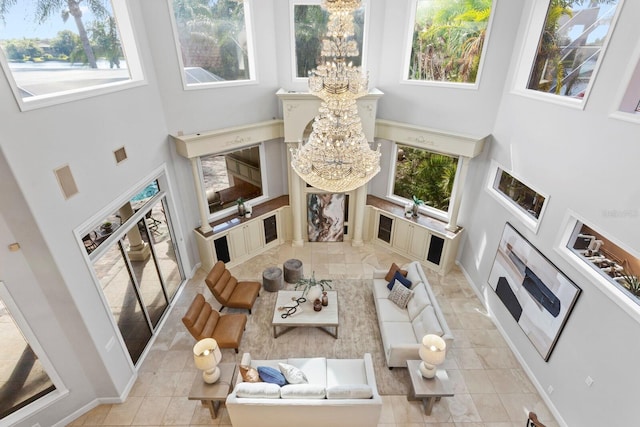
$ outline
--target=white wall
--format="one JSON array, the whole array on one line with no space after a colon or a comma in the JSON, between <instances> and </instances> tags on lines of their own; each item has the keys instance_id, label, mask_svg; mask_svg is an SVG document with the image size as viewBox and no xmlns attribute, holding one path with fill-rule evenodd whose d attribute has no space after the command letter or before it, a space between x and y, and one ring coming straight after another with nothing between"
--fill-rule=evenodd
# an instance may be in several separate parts
<instances>
[{"instance_id":1,"label":"white wall","mask_svg":"<svg viewBox=\"0 0 640 427\"><path fill-rule=\"evenodd\" d=\"M638 140L639 125L609 118L609 113L616 110L620 92L628 83L619 78L630 65L628 60L640 36L640 29L635 21L640 12L639 2L626 1L623 12L585 109L581 110L531 99L511 93L513 75L523 35L519 30L507 81L488 151L479 158L469 178L472 184L467 190L460 217L466 228L466 236L460 259L461 264L481 294L485 296L488 308L495 313L498 322L543 391L551 386L555 389L547 398L567 426L637 425L635 394L640 378L635 362L640 354L639 325L617 305L592 281L562 258L554 248L568 212L573 211L601 232L636 250L640 247L640 185L634 175L640 155ZM546 364L486 283L504 225L508 221L583 290L549 360ZM491 158L495 160L534 187L551 197L537 234L529 230L485 191L484 186ZM526 28L532 0L525 2L523 17L517 28ZM610 216L609 210L632 213L625 216ZM587 375L596 380L590 388L585 383Z\"/></svg>"}]
</instances>

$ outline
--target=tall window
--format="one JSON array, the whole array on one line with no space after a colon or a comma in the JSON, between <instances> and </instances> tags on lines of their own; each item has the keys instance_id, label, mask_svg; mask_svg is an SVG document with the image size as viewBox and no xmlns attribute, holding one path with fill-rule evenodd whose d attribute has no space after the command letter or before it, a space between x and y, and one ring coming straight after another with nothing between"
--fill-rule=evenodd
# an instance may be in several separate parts
<instances>
[{"instance_id":1,"label":"tall window","mask_svg":"<svg viewBox=\"0 0 640 427\"><path fill-rule=\"evenodd\" d=\"M295 54L294 63L296 67L295 76L299 78L304 78L308 77L308 73L318 65L321 61L321 51L322 41L326 36L326 30L329 14L317 4L294 4L293 9L293 20L295 40ZM354 39L359 47L360 51L359 56L348 58L357 66L362 66L362 56L364 33L364 6L354 12L354 22L355 30Z\"/></svg>"},{"instance_id":2,"label":"tall window","mask_svg":"<svg viewBox=\"0 0 640 427\"><path fill-rule=\"evenodd\" d=\"M492 0L417 0L408 66L408 70L405 75L408 80L436 81L460 83L475 83L479 71L492 8Z\"/></svg>"},{"instance_id":3,"label":"tall window","mask_svg":"<svg viewBox=\"0 0 640 427\"><path fill-rule=\"evenodd\" d=\"M414 197L423 201L425 205L440 211L448 211L450 199L454 184L458 162L458 158L404 145L398 145L395 176L393 190L393 195L410 200Z\"/></svg>"},{"instance_id":4,"label":"tall window","mask_svg":"<svg viewBox=\"0 0 640 427\"><path fill-rule=\"evenodd\" d=\"M4 57L1 62L7 76L13 80L12 88L22 110L88 96L87 92L99 90L109 91L121 88L125 84L143 79L125 0L83 2L79 0L52 1L39 0L26 2L0 1L0 46Z\"/></svg>"},{"instance_id":5,"label":"tall window","mask_svg":"<svg viewBox=\"0 0 640 427\"><path fill-rule=\"evenodd\" d=\"M0 337L2 337L2 369L0 369L0 420L51 392L56 389L40 361L25 338L2 299L0 297ZM5 285L0 281L0 288Z\"/></svg>"},{"instance_id":6,"label":"tall window","mask_svg":"<svg viewBox=\"0 0 640 427\"><path fill-rule=\"evenodd\" d=\"M611 31L619 0L550 0L544 24L542 29L535 58L530 72L527 89L568 97L583 98L593 80L600 58L603 57L605 43Z\"/></svg>"},{"instance_id":7,"label":"tall window","mask_svg":"<svg viewBox=\"0 0 640 427\"><path fill-rule=\"evenodd\" d=\"M228 0L169 0L173 7L180 59L183 67L183 78L185 86L195 87L224 82L253 80L252 50L248 1Z\"/></svg>"}]
</instances>

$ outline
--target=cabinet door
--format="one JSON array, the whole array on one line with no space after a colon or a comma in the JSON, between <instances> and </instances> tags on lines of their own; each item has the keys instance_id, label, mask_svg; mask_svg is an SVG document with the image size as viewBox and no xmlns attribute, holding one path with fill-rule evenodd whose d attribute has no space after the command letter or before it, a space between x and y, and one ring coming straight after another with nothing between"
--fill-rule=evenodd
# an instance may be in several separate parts
<instances>
[{"instance_id":1,"label":"cabinet door","mask_svg":"<svg viewBox=\"0 0 640 427\"><path fill-rule=\"evenodd\" d=\"M213 244L215 251L217 260L224 261L222 262L227 263L231 260L230 256L228 243L227 236L225 235L220 237L213 240Z\"/></svg>"},{"instance_id":2,"label":"cabinet door","mask_svg":"<svg viewBox=\"0 0 640 427\"><path fill-rule=\"evenodd\" d=\"M393 235L393 247L400 251L405 253L409 253L411 246L411 242L413 225L406 221L402 220L396 220L395 228Z\"/></svg>"},{"instance_id":3,"label":"cabinet door","mask_svg":"<svg viewBox=\"0 0 640 427\"><path fill-rule=\"evenodd\" d=\"M251 254L260 249L264 246L264 231L263 222L260 220L256 220L249 222L243 227L245 240L246 249L248 254Z\"/></svg>"},{"instance_id":4,"label":"cabinet door","mask_svg":"<svg viewBox=\"0 0 640 427\"><path fill-rule=\"evenodd\" d=\"M237 227L230 229L228 235L230 243L231 256L234 261L244 256L248 253L247 247L245 241L244 230L244 226L239 226L241 227Z\"/></svg>"},{"instance_id":5,"label":"cabinet door","mask_svg":"<svg viewBox=\"0 0 640 427\"><path fill-rule=\"evenodd\" d=\"M265 245L278 240L277 219L276 213L263 219L264 235Z\"/></svg>"},{"instance_id":6,"label":"cabinet door","mask_svg":"<svg viewBox=\"0 0 640 427\"><path fill-rule=\"evenodd\" d=\"M386 216L381 213L378 217L378 225L377 238L380 240L385 242L389 244L391 243L392 233L393 220L390 216Z\"/></svg>"},{"instance_id":7,"label":"cabinet door","mask_svg":"<svg viewBox=\"0 0 640 427\"><path fill-rule=\"evenodd\" d=\"M412 225L411 230L410 241L408 251L411 256L420 260L424 260L426 255L429 239L430 233L425 229L419 226Z\"/></svg>"}]
</instances>

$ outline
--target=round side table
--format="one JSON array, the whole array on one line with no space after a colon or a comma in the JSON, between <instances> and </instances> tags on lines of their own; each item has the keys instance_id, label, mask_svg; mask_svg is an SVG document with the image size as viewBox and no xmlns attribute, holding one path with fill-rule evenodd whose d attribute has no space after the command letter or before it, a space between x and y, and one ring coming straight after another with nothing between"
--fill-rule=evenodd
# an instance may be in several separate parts
<instances>
[{"instance_id":1,"label":"round side table","mask_svg":"<svg viewBox=\"0 0 640 427\"><path fill-rule=\"evenodd\" d=\"M290 283L296 283L299 279L303 278L303 264L301 260L297 259L289 259L283 263L284 277L285 282Z\"/></svg>"},{"instance_id":2,"label":"round side table","mask_svg":"<svg viewBox=\"0 0 640 427\"><path fill-rule=\"evenodd\" d=\"M278 267L269 267L263 271L263 286L266 291L272 292L276 292L284 287L283 278L283 274L282 270Z\"/></svg>"}]
</instances>

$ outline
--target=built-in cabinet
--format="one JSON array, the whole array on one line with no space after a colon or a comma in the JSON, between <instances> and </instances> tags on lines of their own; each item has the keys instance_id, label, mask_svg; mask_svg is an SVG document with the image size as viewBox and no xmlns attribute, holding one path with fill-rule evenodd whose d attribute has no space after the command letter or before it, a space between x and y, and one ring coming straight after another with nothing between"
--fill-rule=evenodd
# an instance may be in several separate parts
<instances>
[{"instance_id":1,"label":"built-in cabinet","mask_svg":"<svg viewBox=\"0 0 640 427\"><path fill-rule=\"evenodd\" d=\"M378 207L367 205L366 217L369 229L365 233L373 243L385 246L398 253L409 258L420 261L424 265L432 270L442 274L449 272L454 265L462 232L461 228L455 232L451 232L445 229L445 224L427 217L417 218L408 218ZM399 207L398 211L402 212L402 207Z\"/></svg>"},{"instance_id":2,"label":"built-in cabinet","mask_svg":"<svg viewBox=\"0 0 640 427\"><path fill-rule=\"evenodd\" d=\"M202 268L206 271L210 270L218 260L222 260L229 267L241 263L258 254L268 249L283 243L286 235L284 222L282 218L287 216L285 212L289 212L289 206L283 204L287 197L281 200L254 207L254 215L257 211L262 213L252 218L243 218L231 216L211 224L214 232L203 234L198 228L194 231L196 236Z\"/></svg>"}]
</instances>

